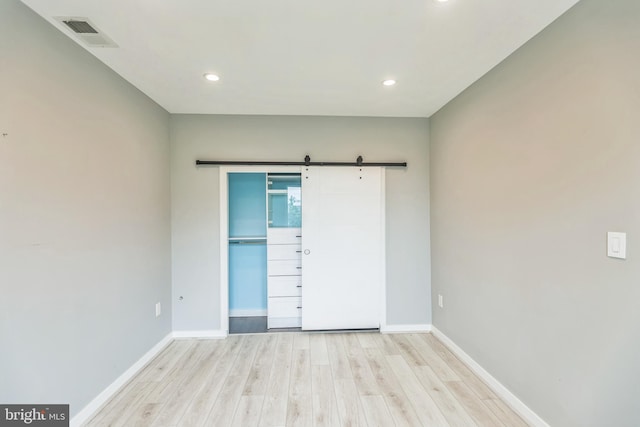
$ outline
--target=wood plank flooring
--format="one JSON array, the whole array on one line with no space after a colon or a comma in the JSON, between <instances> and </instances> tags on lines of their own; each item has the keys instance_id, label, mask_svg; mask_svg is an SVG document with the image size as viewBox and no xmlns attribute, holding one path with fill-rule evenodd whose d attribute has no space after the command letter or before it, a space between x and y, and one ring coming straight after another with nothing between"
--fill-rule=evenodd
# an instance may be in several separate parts
<instances>
[{"instance_id":1,"label":"wood plank flooring","mask_svg":"<svg viewBox=\"0 0 640 427\"><path fill-rule=\"evenodd\" d=\"M176 340L152 361L101 409L85 426L242 426L274 427L279 426L351 426L520 427L528 425L502 401L476 376L431 334L327 333L287 332L283 333L229 336L226 340Z\"/></svg>"}]
</instances>

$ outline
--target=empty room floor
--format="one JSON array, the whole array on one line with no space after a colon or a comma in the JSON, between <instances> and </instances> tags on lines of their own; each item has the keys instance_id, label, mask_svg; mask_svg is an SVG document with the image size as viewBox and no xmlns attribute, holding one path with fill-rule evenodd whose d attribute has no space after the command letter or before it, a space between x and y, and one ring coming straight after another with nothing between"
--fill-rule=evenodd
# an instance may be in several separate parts
<instances>
[{"instance_id":1,"label":"empty room floor","mask_svg":"<svg viewBox=\"0 0 640 427\"><path fill-rule=\"evenodd\" d=\"M177 340L171 343L115 396L85 426L95 426L250 426L502 426L515 427L528 425L431 334L327 333L293 333L234 335L222 340Z\"/></svg>"}]
</instances>

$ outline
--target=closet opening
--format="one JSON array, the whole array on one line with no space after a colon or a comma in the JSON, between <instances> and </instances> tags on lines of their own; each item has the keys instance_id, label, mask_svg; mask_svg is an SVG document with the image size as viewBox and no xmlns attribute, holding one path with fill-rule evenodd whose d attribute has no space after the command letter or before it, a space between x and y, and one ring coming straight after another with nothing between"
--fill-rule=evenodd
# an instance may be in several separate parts
<instances>
[{"instance_id":1,"label":"closet opening","mask_svg":"<svg viewBox=\"0 0 640 427\"><path fill-rule=\"evenodd\" d=\"M301 223L302 219L301 172L264 172L231 172L227 173L228 207L228 245L226 249L228 257L228 330L229 334L244 333L262 333L272 331L301 331L301 298L302 294L301 259Z\"/></svg>"}]
</instances>

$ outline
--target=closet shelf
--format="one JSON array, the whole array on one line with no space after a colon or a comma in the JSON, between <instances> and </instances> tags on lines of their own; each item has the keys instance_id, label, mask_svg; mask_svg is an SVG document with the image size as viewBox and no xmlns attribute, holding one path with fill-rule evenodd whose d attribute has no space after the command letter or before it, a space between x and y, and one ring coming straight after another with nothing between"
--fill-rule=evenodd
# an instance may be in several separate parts
<instances>
[{"instance_id":1,"label":"closet shelf","mask_svg":"<svg viewBox=\"0 0 640 427\"><path fill-rule=\"evenodd\" d=\"M231 244L233 242L242 243L266 243L267 238L262 236L251 236L249 237L229 237L228 240Z\"/></svg>"}]
</instances>

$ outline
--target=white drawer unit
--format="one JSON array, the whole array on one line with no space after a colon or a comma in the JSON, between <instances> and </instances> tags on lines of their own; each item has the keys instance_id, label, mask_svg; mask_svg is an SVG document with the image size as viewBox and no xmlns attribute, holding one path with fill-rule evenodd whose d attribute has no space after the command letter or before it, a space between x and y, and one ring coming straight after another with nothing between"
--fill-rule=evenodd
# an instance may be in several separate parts
<instances>
[{"instance_id":1,"label":"white drawer unit","mask_svg":"<svg viewBox=\"0 0 640 427\"><path fill-rule=\"evenodd\" d=\"M301 232L301 228L269 228L267 232L268 314L268 329L301 327L302 301L302 265Z\"/></svg>"},{"instance_id":2,"label":"white drawer unit","mask_svg":"<svg viewBox=\"0 0 640 427\"><path fill-rule=\"evenodd\" d=\"M301 304L302 300L301 297L273 297L269 298L268 305L269 314L273 314L273 318L284 318L299 317L301 312Z\"/></svg>"},{"instance_id":3,"label":"white drawer unit","mask_svg":"<svg viewBox=\"0 0 640 427\"><path fill-rule=\"evenodd\" d=\"M268 260L267 265L268 276L294 276L301 275L301 259L293 260Z\"/></svg>"},{"instance_id":4,"label":"white drawer unit","mask_svg":"<svg viewBox=\"0 0 640 427\"><path fill-rule=\"evenodd\" d=\"M302 295L302 276L276 276L274 277L269 277L268 280L269 297L284 297L295 296L297 297Z\"/></svg>"},{"instance_id":5,"label":"white drawer unit","mask_svg":"<svg viewBox=\"0 0 640 427\"><path fill-rule=\"evenodd\" d=\"M281 317L283 318L275 317L268 317L267 327L268 329L289 328L301 328L302 324L302 319L300 314L295 317Z\"/></svg>"},{"instance_id":6,"label":"white drawer unit","mask_svg":"<svg viewBox=\"0 0 640 427\"><path fill-rule=\"evenodd\" d=\"M269 329L278 328L284 328L301 327L301 315L302 309L301 305L302 297L270 297L268 300L268 322L267 326Z\"/></svg>"},{"instance_id":7,"label":"white drawer unit","mask_svg":"<svg viewBox=\"0 0 640 427\"><path fill-rule=\"evenodd\" d=\"M292 244L301 244L301 228L268 228L267 233L267 242L269 245Z\"/></svg>"},{"instance_id":8,"label":"white drawer unit","mask_svg":"<svg viewBox=\"0 0 640 427\"><path fill-rule=\"evenodd\" d=\"M273 244L268 246L268 255L267 253L268 260L295 260L300 259L301 255L301 244Z\"/></svg>"}]
</instances>

